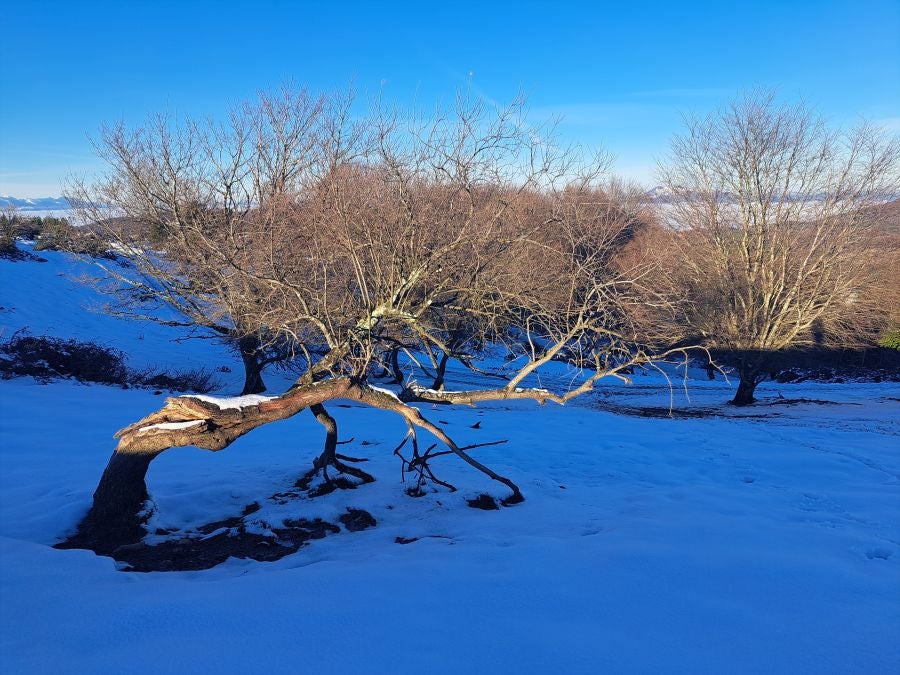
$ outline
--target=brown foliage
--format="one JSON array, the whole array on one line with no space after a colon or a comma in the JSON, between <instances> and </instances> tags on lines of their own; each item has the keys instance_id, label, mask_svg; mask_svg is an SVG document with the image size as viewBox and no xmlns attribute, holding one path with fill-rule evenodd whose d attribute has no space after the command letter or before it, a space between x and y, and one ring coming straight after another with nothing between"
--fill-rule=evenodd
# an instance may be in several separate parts
<instances>
[{"instance_id":1,"label":"brown foliage","mask_svg":"<svg viewBox=\"0 0 900 675\"><path fill-rule=\"evenodd\" d=\"M110 171L96 186L73 185L71 199L84 206L81 218L113 236L134 263L134 274L108 268L117 283L137 288L178 309L190 325L220 326L236 335L290 343L308 366L293 388L281 397L233 414L190 399L172 399L162 410L122 431L117 454L154 455L168 447L189 444L219 450L256 426L312 408L329 436L316 468L340 467L335 451L337 426L322 404L335 398L348 398L398 413L408 424L412 453L403 465L443 486L428 466L429 458L451 453L513 490L512 501L522 499L517 485L482 464L407 402L414 399L459 403L518 398L563 403L590 390L598 378L613 375L653 358L633 317L649 296L654 264L650 258L619 255L645 225L642 191L604 178L607 160L556 146L549 131L527 127L521 101L497 112L460 98L452 111L423 119L377 108L360 118L350 118L351 100L285 91L233 110L227 124L175 124L165 118L131 132L120 126L106 131L99 145ZM473 392L434 392L409 381L399 399L366 385L370 370L389 349L425 353L433 365L454 359L474 369L473 354L500 342L515 356L500 386ZM115 487L120 462L114 458L97 493L93 514L129 511L129 494L144 494L138 470L128 474L129 488ZM584 376L559 392L522 386L538 369L561 357L584 369ZM445 452L419 454L417 430L427 431L448 448ZM156 233L159 252L148 246L142 233Z\"/></svg>"}]
</instances>

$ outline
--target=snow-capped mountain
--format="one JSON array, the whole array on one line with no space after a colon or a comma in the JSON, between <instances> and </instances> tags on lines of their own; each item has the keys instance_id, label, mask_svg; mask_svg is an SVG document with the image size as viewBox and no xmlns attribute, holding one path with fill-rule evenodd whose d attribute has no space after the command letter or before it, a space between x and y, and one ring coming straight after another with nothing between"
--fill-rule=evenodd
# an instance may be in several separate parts
<instances>
[{"instance_id":1,"label":"snow-capped mountain","mask_svg":"<svg viewBox=\"0 0 900 675\"><path fill-rule=\"evenodd\" d=\"M657 186L646 192L647 197L651 202L658 203L667 203L671 202L674 196L673 192L668 188L664 186Z\"/></svg>"},{"instance_id":2,"label":"snow-capped mountain","mask_svg":"<svg viewBox=\"0 0 900 675\"><path fill-rule=\"evenodd\" d=\"M11 207L21 211L53 211L67 210L72 207L66 198L62 197L43 197L30 199L26 198L19 198L11 196L0 195L0 209L10 208Z\"/></svg>"}]
</instances>

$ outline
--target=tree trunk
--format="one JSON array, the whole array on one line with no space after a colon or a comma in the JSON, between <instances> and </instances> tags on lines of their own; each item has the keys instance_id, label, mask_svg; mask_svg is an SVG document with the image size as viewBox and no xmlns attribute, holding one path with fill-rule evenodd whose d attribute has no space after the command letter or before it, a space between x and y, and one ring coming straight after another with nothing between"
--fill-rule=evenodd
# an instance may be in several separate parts
<instances>
[{"instance_id":1,"label":"tree trunk","mask_svg":"<svg viewBox=\"0 0 900 675\"><path fill-rule=\"evenodd\" d=\"M327 411L323 404L319 403L310 406L310 410L313 414L318 422L324 426L326 431L326 438L322 454L314 461L314 469L321 469L335 463L336 459L336 451L338 439L338 433L336 421Z\"/></svg>"},{"instance_id":2,"label":"tree trunk","mask_svg":"<svg viewBox=\"0 0 900 675\"><path fill-rule=\"evenodd\" d=\"M734 397L730 403L733 405L740 406L749 405L755 402L754 393L757 383L754 379L746 380L741 378L739 382L738 388Z\"/></svg>"},{"instance_id":3,"label":"tree trunk","mask_svg":"<svg viewBox=\"0 0 900 675\"><path fill-rule=\"evenodd\" d=\"M449 358L449 354L443 353L436 370L436 376L431 388L435 391L442 391L444 386L445 374L447 365Z\"/></svg>"},{"instance_id":4,"label":"tree trunk","mask_svg":"<svg viewBox=\"0 0 900 675\"><path fill-rule=\"evenodd\" d=\"M330 467L340 474L345 474L355 477L362 483L370 483L375 481L374 477L364 471L346 464L342 460L353 462L360 461L365 461L337 454L338 438L338 429L336 421L321 402L310 405L310 411L316 419L326 429L326 437L323 452L313 463L313 469L300 479L296 485L305 489L309 488L313 478L320 474L326 485L317 487L315 494L326 494L337 488L353 488L357 485L342 476L333 477L329 475L328 468Z\"/></svg>"},{"instance_id":5,"label":"tree trunk","mask_svg":"<svg viewBox=\"0 0 900 675\"><path fill-rule=\"evenodd\" d=\"M146 532L143 526L146 517L141 515L149 496L145 481L145 477L150 464L160 453L121 453L117 451L113 453L94 493L92 507L79 526L78 533L60 547L89 548L99 553L109 553L120 546L140 541Z\"/></svg>"},{"instance_id":6,"label":"tree trunk","mask_svg":"<svg viewBox=\"0 0 900 675\"><path fill-rule=\"evenodd\" d=\"M403 381L403 376L399 362L399 348L395 347L390 350L390 364L393 376L393 382L400 385Z\"/></svg>"},{"instance_id":7,"label":"tree trunk","mask_svg":"<svg viewBox=\"0 0 900 675\"><path fill-rule=\"evenodd\" d=\"M256 337L252 336L246 336L241 338L238 342L239 349L243 363L245 372L245 380L241 395L255 394L259 394L267 390L262 378L258 352L259 348L259 343Z\"/></svg>"}]
</instances>

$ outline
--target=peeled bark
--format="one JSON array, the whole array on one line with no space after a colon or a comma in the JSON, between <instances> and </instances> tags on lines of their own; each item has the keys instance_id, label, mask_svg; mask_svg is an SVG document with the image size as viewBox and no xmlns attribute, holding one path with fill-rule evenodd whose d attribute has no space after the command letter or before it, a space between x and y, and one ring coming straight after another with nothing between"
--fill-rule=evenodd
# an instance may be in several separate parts
<instances>
[{"instance_id":1,"label":"peeled bark","mask_svg":"<svg viewBox=\"0 0 900 675\"><path fill-rule=\"evenodd\" d=\"M306 407L340 396L350 386L350 380L342 379L291 389L282 397L240 409L223 409L214 404L191 397L170 397L161 410L118 432L119 443L108 463L94 494L92 507L80 525L78 533L62 546L88 548L99 552L110 552L119 546L139 541L145 533L141 513L148 498L145 477L151 461L168 448L191 445L214 451L221 450L246 433L260 425L292 416Z\"/></svg>"},{"instance_id":2,"label":"peeled bark","mask_svg":"<svg viewBox=\"0 0 900 675\"><path fill-rule=\"evenodd\" d=\"M190 445L213 451L222 450L238 438L261 425L293 416L305 408L335 398L343 398L354 384L349 378L337 378L321 382L294 386L282 396L238 409L220 408L215 404L190 396L168 398L162 409L119 431L116 436L120 441L116 452L160 452L168 448ZM180 425L172 429L173 424Z\"/></svg>"}]
</instances>

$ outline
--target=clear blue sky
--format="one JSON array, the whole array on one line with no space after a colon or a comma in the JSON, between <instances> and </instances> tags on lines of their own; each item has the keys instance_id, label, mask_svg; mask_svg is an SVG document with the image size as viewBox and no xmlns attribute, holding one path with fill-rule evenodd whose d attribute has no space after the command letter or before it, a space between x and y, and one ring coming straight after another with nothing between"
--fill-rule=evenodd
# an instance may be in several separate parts
<instances>
[{"instance_id":1,"label":"clear blue sky","mask_svg":"<svg viewBox=\"0 0 900 675\"><path fill-rule=\"evenodd\" d=\"M852 2L677 2L493 3L286 2L172 1L68 2L13 0L4 4L0 54L0 193L23 197L56 196L67 173L96 171L89 138L105 120L138 123L154 111L215 115L232 103L289 80L320 91L353 86L362 98L384 87L384 96L399 103L429 105L450 100L460 87L493 101L507 102L521 89L527 93L534 118L563 115L562 135L588 146L602 145L616 155L618 172L651 184L654 163L685 115L713 110L747 86L775 87L786 100L805 99L836 124L851 123L862 116L900 130L900 0L859 0Z\"/></svg>"}]
</instances>

